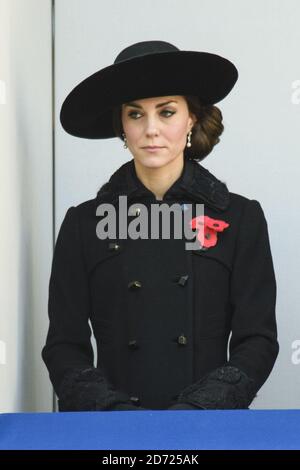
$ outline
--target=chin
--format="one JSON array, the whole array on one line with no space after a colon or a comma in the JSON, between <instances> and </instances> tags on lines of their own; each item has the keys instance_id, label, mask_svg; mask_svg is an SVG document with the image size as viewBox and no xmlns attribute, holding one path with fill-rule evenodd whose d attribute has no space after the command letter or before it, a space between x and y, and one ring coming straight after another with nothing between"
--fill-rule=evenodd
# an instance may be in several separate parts
<instances>
[{"instance_id":1,"label":"chin","mask_svg":"<svg viewBox=\"0 0 300 470\"><path fill-rule=\"evenodd\" d=\"M139 163L141 165L148 168L159 168L164 166L172 162L175 159L170 158L166 158L166 156L158 155L148 155L147 157L143 156L136 159Z\"/></svg>"},{"instance_id":2,"label":"chin","mask_svg":"<svg viewBox=\"0 0 300 470\"><path fill-rule=\"evenodd\" d=\"M148 168L158 168L165 165L167 162L166 160L158 156L147 156L149 157L138 158L137 160L139 163L141 165Z\"/></svg>"}]
</instances>

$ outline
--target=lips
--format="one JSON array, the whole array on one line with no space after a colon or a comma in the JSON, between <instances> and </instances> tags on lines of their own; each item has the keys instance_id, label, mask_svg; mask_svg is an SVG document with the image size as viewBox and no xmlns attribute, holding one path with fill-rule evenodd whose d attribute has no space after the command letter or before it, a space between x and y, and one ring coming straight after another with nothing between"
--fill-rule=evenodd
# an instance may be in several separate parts
<instances>
[{"instance_id":1,"label":"lips","mask_svg":"<svg viewBox=\"0 0 300 470\"><path fill-rule=\"evenodd\" d=\"M154 147L144 147L143 150L144 150L148 153L157 154L161 149L162 151L163 147L159 147L158 146Z\"/></svg>"},{"instance_id":2,"label":"lips","mask_svg":"<svg viewBox=\"0 0 300 470\"><path fill-rule=\"evenodd\" d=\"M155 149L162 148L164 147L158 146L146 146L142 148Z\"/></svg>"}]
</instances>

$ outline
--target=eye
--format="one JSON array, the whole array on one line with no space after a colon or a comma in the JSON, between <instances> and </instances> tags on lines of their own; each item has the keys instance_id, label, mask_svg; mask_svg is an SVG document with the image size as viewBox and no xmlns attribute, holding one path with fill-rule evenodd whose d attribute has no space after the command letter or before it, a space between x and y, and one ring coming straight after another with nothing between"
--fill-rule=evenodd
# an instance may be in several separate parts
<instances>
[{"instance_id":1,"label":"eye","mask_svg":"<svg viewBox=\"0 0 300 470\"><path fill-rule=\"evenodd\" d=\"M170 113L172 117L173 114L175 114L175 112L168 110L163 110L162 113Z\"/></svg>"},{"instance_id":2,"label":"eye","mask_svg":"<svg viewBox=\"0 0 300 470\"><path fill-rule=\"evenodd\" d=\"M139 114L137 111L132 111L128 113L128 115L129 117L133 117L134 115Z\"/></svg>"},{"instance_id":3,"label":"eye","mask_svg":"<svg viewBox=\"0 0 300 470\"><path fill-rule=\"evenodd\" d=\"M166 109L161 111L161 114L166 113L170 113L170 115L166 117L169 117L176 113L173 111L171 111ZM130 117L133 117L133 120L134 118L135 120L134 115L139 114L140 114L140 113L136 111L132 111L128 113L129 118Z\"/></svg>"}]
</instances>

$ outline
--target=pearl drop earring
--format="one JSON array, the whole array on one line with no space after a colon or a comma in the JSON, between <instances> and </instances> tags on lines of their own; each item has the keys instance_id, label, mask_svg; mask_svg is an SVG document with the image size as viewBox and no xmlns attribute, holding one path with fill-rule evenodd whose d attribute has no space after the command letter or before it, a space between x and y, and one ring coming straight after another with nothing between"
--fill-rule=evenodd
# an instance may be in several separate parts
<instances>
[{"instance_id":1,"label":"pearl drop earring","mask_svg":"<svg viewBox=\"0 0 300 470\"><path fill-rule=\"evenodd\" d=\"M192 131L190 131L188 135L188 138L187 147L191 147L192 143L191 145L191 139Z\"/></svg>"},{"instance_id":2,"label":"pearl drop earring","mask_svg":"<svg viewBox=\"0 0 300 470\"><path fill-rule=\"evenodd\" d=\"M124 138L124 145L123 146L125 149L128 148L127 144L127 140L125 134L126 133L122 133L122 135Z\"/></svg>"}]
</instances>

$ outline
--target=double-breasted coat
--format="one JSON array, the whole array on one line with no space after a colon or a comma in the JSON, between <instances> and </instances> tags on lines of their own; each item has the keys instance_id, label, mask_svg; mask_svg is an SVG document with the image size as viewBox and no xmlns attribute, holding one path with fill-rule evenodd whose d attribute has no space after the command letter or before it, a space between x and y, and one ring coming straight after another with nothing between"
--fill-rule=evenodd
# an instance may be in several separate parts
<instances>
[{"instance_id":1,"label":"double-breasted coat","mask_svg":"<svg viewBox=\"0 0 300 470\"><path fill-rule=\"evenodd\" d=\"M100 189L95 198L68 209L60 228L54 251L49 288L49 331L42 355L47 367L62 410L100 409L166 409L170 407L205 408L247 408L271 372L278 353L278 346L275 314L276 296L276 283L266 220L260 202L229 191L226 185L200 164L186 159L181 176L168 190L160 202L142 183L136 175L133 159L120 167ZM208 217L226 222L228 227L217 235L217 243L209 248L186 250L184 238L159 239L120 237L118 233L107 239L97 237L97 225L102 217L97 214L97 208L104 203L114 204L117 216L120 195L127 197L128 207L133 204L135 209L128 217L128 225L139 215L142 205L149 209L154 205L179 203L182 210L187 207L194 209L197 204L204 204L204 214ZM96 364L91 343L91 330L98 346Z\"/></svg>"}]
</instances>

